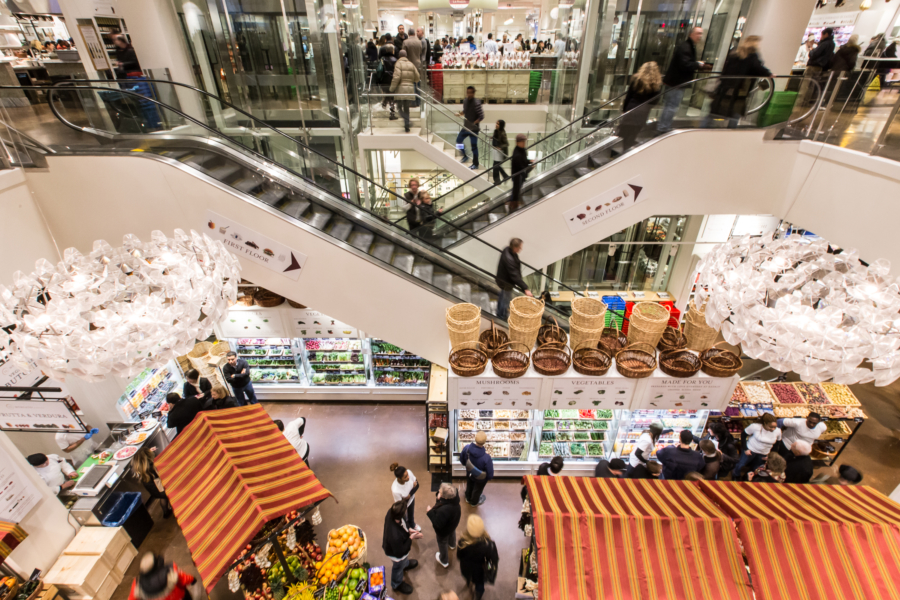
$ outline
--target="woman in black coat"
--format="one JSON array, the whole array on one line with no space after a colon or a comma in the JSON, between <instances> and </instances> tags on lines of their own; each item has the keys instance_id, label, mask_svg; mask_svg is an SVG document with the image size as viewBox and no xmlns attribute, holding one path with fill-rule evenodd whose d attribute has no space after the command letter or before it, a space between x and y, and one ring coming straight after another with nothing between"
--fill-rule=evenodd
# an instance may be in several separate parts
<instances>
[{"instance_id":1,"label":"woman in black coat","mask_svg":"<svg viewBox=\"0 0 900 600\"><path fill-rule=\"evenodd\" d=\"M467 522L467 527L460 540L457 552L457 557L460 563L460 570L467 583L475 586L474 600L481 600L484 593L485 575L485 567L488 560L496 571L499 559L495 544L485 530L483 520L476 515L469 515Z\"/></svg>"},{"instance_id":2,"label":"woman in black coat","mask_svg":"<svg viewBox=\"0 0 900 600\"><path fill-rule=\"evenodd\" d=\"M662 82L660 71L656 62L650 61L642 65L638 71L631 79L623 104L623 114L619 120L618 135L623 141L623 153L636 144L637 137L647 121L652 107L658 100Z\"/></svg>"},{"instance_id":3,"label":"woman in black coat","mask_svg":"<svg viewBox=\"0 0 900 600\"><path fill-rule=\"evenodd\" d=\"M404 594L410 594L413 590L412 586L404 580L404 574L406 570L412 569L418 566L418 560L408 558L411 548L411 540L419 538L423 535L415 530L409 531L404 520L408 504L402 500L394 503L386 514L384 526L382 548L386 556L392 562L391 577L391 585L392 589Z\"/></svg>"},{"instance_id":4,"label":"woman in black coat","mask_svg":"<svg viewBox=\"0 0 900 600\"><path fill-rule=\"evenodd\" d=\"M724 423L716 422L709 427L709 435L704 439L710 439L716 442L718 449L722 456L719 468L719 478L723 477L734 468L738 461L740 456L740 449L736 440L728 430Z\"/></svg>"},{"instance_id":5,"label":"woman in black coat","mask_svg":"<svg viewBox=\"0 0 900 600\"><path fill-rule=\"evenodd\" d=\"M756 81L755 77L771 77L771 71L764 66L758 54L759 44L762 38L753 34L743 38L737 49L726 58L722 73L722 77L715 92L709 114L704 120L703 128L709 126L713 115L728 119L728 128L736 128L741 118L747 113L747 100Z\"/></svg>"}]
</instances>

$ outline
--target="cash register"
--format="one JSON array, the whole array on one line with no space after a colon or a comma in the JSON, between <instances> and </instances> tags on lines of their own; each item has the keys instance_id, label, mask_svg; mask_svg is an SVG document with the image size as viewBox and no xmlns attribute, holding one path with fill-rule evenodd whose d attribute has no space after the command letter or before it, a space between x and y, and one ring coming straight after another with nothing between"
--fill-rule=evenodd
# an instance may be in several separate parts
<instances>
[{"instance_id":1,"label":"cash register","mask_svg":"<svg viewBox=\"0 0 900 600\"><path fill-rule=\"evenodd\" d=\"M70 491L75 495L85 497L90 497L97 496L103 493L105 487L111 488L119 478L119 474L116 469L116 463L96 464L87 469L75 485Z\"/></svg>"}]
</instances>

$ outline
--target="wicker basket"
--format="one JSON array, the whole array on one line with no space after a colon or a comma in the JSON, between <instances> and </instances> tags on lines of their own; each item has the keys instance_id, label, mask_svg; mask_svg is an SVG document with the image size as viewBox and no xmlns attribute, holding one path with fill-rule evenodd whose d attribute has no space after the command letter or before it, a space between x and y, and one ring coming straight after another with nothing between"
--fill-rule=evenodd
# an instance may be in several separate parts
<instances>
[{"instance_id":1,"label":"wicker basket","mask_svg":"<svg viewBox=\"0 0 900 600\"><path fill-rule=\"evenodd\" d=\"M290 306L296 309L305 309L308 308L304 305L289 299L287 301Z\"/></svg>"},{"instance_id":2,"label":"wicker basket","mask_svg":"<svg viewBox=\"0 0 900 600\"><path fill-rule=\"evenodd\" d=\"M645 343L655 348L667 326L668 321L670 317L670 313L667 307L653 302L638 302L634 307L629 320L628 337L628 344Z\"/></svg>"},{"instance_id":3,"label":"wicker basket","mask_svg":"<svg viewBox=\"0 0 900 600\"><path fill-rule=\"evenodd\" d=\"M480 333L478 341L481 343L481 350L486 354L488 358L492 358L499 347L510 341L508 334L504 331L496 328L492 320L490 328Z\"/></svg>"},{"instance_id":4,"label":"wicker basket","mask_svg":"<svg viewBox=\"0 0 900 600\"><path fill-rule=\"evenodd\" d=\"M662 352L666 351L684 349L687 344L685 337L681 330L677 328L669 326L665 330L657 346L658 350Z\"/></svg>"},{"instance_id":5,"label":"wicker basket","mask_svg":"<svg viewBox=\"0 0 900 600\"><path fill-rule=\"evenodd\" d=\"M598 341L597 348L604 351L612 357L627 346L627 337L621 331L618 325L618 321L615 321L616 327L605 327L602 331L600 340Z\"/></svg>"},{"instance_id":6,"label":"wicker basket","mask_svg":"<svg viewBox=\"0 0 900 600\"><path fill-rule=\"evenodd\" d=\"M522 330L529 331L533 329L538 329L541 325L544 309L544 303L542 300L528 296L521 296L514 298L510 301L508 322L511 328L516 327Z\"/></svg>"},{"instance_id":7,"label":"wicker basket","mask_svg":"<svg viewBox=\"0 0 900 600\"><path fill-rule=\"evenodd\" d=\"M527 371L530 363L530 347L527 347L520 343L512 341L502 346L491 360L492 367L496 375L502 378L512 379L520 377Z\"/></svg>"},{"instance_id":8,"label":"wicker basket","mask_svg":"<svg viewBox=\"0 0 900 600\"><path fill-rule=\"evenodd\" d=\"M604 328L592 329L583 328L571 322L570 319L570 346L573 348L577 348L586 342L591 342L591 345L596 347L601 339Z\"/></svg>"},{"instance_id":9,"label":"wicker basket","mask_svg":"<svg viewBox=\"0 0 900 600\"><path fill-rule=\"evenodd\" d=\"M254 305L254 298L253 293L246 291L243 296L239 296L236 300L236 304L241 306L250 307Z\"/></svg>"},{"instance_id":10,"label":"wicker basket","mask_svg":"<svg viewBox=\"0 0 900 600\"><path fill-rule=\"evenodd\" d=\"M217 343L213 344L209 351L210 356L215 357L220 357L225 355L232 350L229 342L220 340Z\"/></svg>"},{"instance_id":11,"label":"wicker basket","mask_svg":"<svg viewBox=\"0 0 900 600\"><path fill-rule=\"evenodd\" d=\"M553 324L546 324L541 326L538 333L537 342L539 346L549 343L561 343L562 345L566 345L568 341L568 336L566 332L559 327L555 317L553 317Z\"/></svg>"},{"instance_id":12,"label":"wicker basket","mask_svg":"<svg viewBox=\"0 0 900 600\"><path fill-rule=\"evenodd\" d=\"M655 348L649 344L639 343L631 344L623 350L616 354L615 361L617 371L625 377L636 379L649 377L656 368L657 364Z\"/></svg>"},{"instance_id":13,"label":"wicker basket","mask_svg":"<svg viewBox=\"0 0 900 600\"><path fill-rule=\"evenodd\" d=\"M348 566L344 573L352 567L357 567L365 563L367 558L367 539L362 529L355 525L349 524L349 526L357 529L359 533L360 539L362 542L362 548L357 551L357 557L348 559ZM331 534L336 530L330 530L327 539L331 539Z\"/></svg>"},{"instance_id":14,"label":"wicker basket","mask_svg":"<svg viewBox=\"0 0 900 600\"><path fill-rule=\"evenodd\" d=\"M698 310L693 300L691 300L688 311L684 320L684 333L687 343L686 348L700 352L709 348L714 344L719 332L707 324L705 316L705 305Z\"/></svg>"},{"instance_id":15,"label":"wicker basket","mask_svg":"<svg viewBox=\"0 0 900 600\"><path fill-rule=\"evenodd\" d=\"M608 306L597 298L585 297L577 297L571 302L572 312L571 322L585 329L597 329L603 327ZM584 294L587 295L587 289Z\"/></svg>"},{"instance_id":16,"label":"wicker basket","mask_svg":"<svg viewBox=\"0 0 900 600\"><path fill-rule=\"evenodd\" d=\"M659 353L659 367L661 371L673 377L690 377L696 374L700 369L702 365L698 355L686 349L674 349Z\"/></svg>"},{"instance_id":17,"label":"wicker basket","mask_svg":"<svg viewBox=\"0 0 900 600\"><path fill-rule=\"evenodd\" d=\"M522 329L511 323L509 325L509 334L510 342L520 343L530 349L534 348L540 331L540 327L528 330Z\"/></svg>"},{"instance_id":18,"label":"wicker basket","mask_svg":"<svg viewBox=\"0 0 900 600\"><path fill-rule=\"evenodd\" d=\"M588 376L602 376L606 374L612 364L612 359L610 355L594 347L591 341L586 341L573 352L573 369L580 374Z\"/></svg>"},{"instance_id":19,"label":"wicker basket","mask_svg":"<svg viewBox=\"0 0 900 600\"><path fill-rule=\"evenodd\" d=\"M467 342L459 346L452 349L449 356L449 360L452 371L457 375L461 377L471 377L479 375L485 370L489 358L482 348L481 343L477 342Z\"/></svg>"},{"instance_id":20,"label":"wicker basket","mask_svg":"<svg viewBox=\"0 0 900 600\"><path fill-rule=\"evenodd\" d=\"M703 372L713 377L730 377L736 374L743 366L740 356L728 350L720 349L714 346L701 352L699 356L702 364L701 368Z\"/></svg>"},{"instance_id":21,"label":"wicker basket","mask_svg":"<svg viewBox=\"0 0 900 600\"><path fill-rule=\"evenodd\" d=\"M210 350L214 345L210 342L199 342L194 347L187 355L193 367L201 371L205 370L209 371L210 354L209 356Z\"/></svg>"},{"instance_id":22,"label":"wicker basket","mask_svg":"<svg viewBox=\"0 0 900 600\"><path fill-rule=\"evenodd\" d=\"M542 345L532 354L531 360L535 370L542 375L551 376L561 375L567 372L572 363L572 358L571 354L564 343L554 342L550 342Z\"/></svg>"},{"instance_id":23,"label":"wicker basket","mask_svg":"<svg viewBox=\"0 0 900 600\"><path fill-rule=\"evenodd\" d=\"M466 303L461 303L449 307L446 312L446 321L449 334L451 348L457 347L468 342L478 342L481 319L481 308L475 305Z\"/></svg>"},{"instance_id":24,"label":"wicker basket","mask_svg":"<svg viewBox=\"0 0 900 600\"><path fill-rule=\"evenodd\" d=\"M265 308L271 308L279 306L285 302L285 297L264 289L260 289L254 294L253 298L256 305Z\"/></svg>"}]
</instances>

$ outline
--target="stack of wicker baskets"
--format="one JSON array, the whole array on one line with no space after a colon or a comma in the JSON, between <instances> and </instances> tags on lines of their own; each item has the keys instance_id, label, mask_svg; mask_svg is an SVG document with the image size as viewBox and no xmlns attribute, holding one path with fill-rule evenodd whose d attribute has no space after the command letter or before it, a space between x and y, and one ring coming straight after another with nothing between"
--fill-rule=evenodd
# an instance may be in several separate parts
<instances>
[{"instance_id":1,"label":"stack of wicker baskets","mask_svg":"<svg viewBox=\"0 0 900 600\"><path fill-rule=\"evenodd\" d=\"M583 297L577 297L572 302L572 315L570 319L570 347L577 350L584 342L592 341L594 346L599 342L604 328L605 314L607 310L607 305L597 298Z\"/></svg>"},{"instance_id":2,"label":"stack of wicker baskets","mask_svg":"<svg viewBox=\"0 0 900 600\"><path fill-rule=\"evenodd\" d=\"M640 343L644 343L656 348L667 326L670 315L669 310L662 305L647 301L636 303L630 317L627 338L629 345Z\"/></svg>"},{"instance_id":3,"label":"stack of wicker baskets","mask_svg":"<svg viewBox=\"0 0 900 600\"><path fill-rule=\"evenodd\" d=\"M213 365L218 364L221 359L231 350L230 343L223 341L213 343L204 341L197 344L186 356L192 367L199 372L201 377L208 379L214 385L217 383L223 383L218 379L216 369Z\"/></svg>"},{"instance_id":4,"label":"stack of wicker baskets","mask_svg":"<svg viewBox=\"0 0 900 600\"><path fill-rule=\"evenodd\" d=\"M521 343L530 350L534 347L541 326L544 307L544 301L528 296L521 296L513 299L510 304L508 323L510 331L510 341Z\"/></svg>"},{"instance_id":5,"label":"stack of wicker baskets","mask_svg":"<svg viewBox=\"0 0 900 600\"><path fill-rule=\"evenodd\" d=\"M481 310L478 306L467 303L461 303L449 307L446 312L446 321L450 339L450 344L451 348L456 348L468 342L478 342L481 319Z\"/></svg>"},{"instance_id":6,"label":"stack of wicker baskets","mask_svg":"<svg viewBox=\"0 0 900 600\"><path fill-rule=\"evenodd\" d=\"M705 303L699 310L692 298L689 305L689 309L684 320L684 332L687 343L687 348L699 352L710 348L714 343L718 334L716 330L708 325L705 316Z\"/></svg>"}]
</instances>

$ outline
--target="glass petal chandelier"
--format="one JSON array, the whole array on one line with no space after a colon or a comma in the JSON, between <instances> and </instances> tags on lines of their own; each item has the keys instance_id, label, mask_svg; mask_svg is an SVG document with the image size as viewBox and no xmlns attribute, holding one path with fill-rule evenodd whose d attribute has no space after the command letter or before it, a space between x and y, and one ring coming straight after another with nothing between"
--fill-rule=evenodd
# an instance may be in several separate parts
<instances>
[{"instance_id":1,"label":"glass petal chandelier","mask_svg":"<svg viewBox=\"0 0 900 600\"><path fill-rule=\"evenodd\" d=\"M171 359L189 352L198 340L206 339L236 299L241 265L222 243L193 231L188 234L176 228L173 238L154 230L148 243L131 234L124 236L122 247L114 248L104 240L95 241L91 254L84 255L74 248L65 249L63 260L55 265L44 259L38 260L31 274L14 273L11 289L0 285L0 320L14 347L22 356L35 362L47 376L60 380L71 374L89 381L101 380L108 376L132 377L148 367L159 367Z\"/></svg>"},{"instance_id":2,"label":"glass petal chandelier","mask_svg":"<svg viewBox=\"0 0 900 600\"><path fill-rule=\"evenodd\" d=\"M830 380L845 384L875 382L875 386L887 386L900 376L900 285L889 276L890 263L883 259L866 266L859 261L856 251L831 254L827 242L794 235L778 240L769 237L742 237L717 246L700 262L697 298L699 304L706 302L706 319L710 326L720 330L728 343L740 346L747 356L768 362L779 371L794 371L806 381L816 382Z\"/></svg>"}]
</instances>

